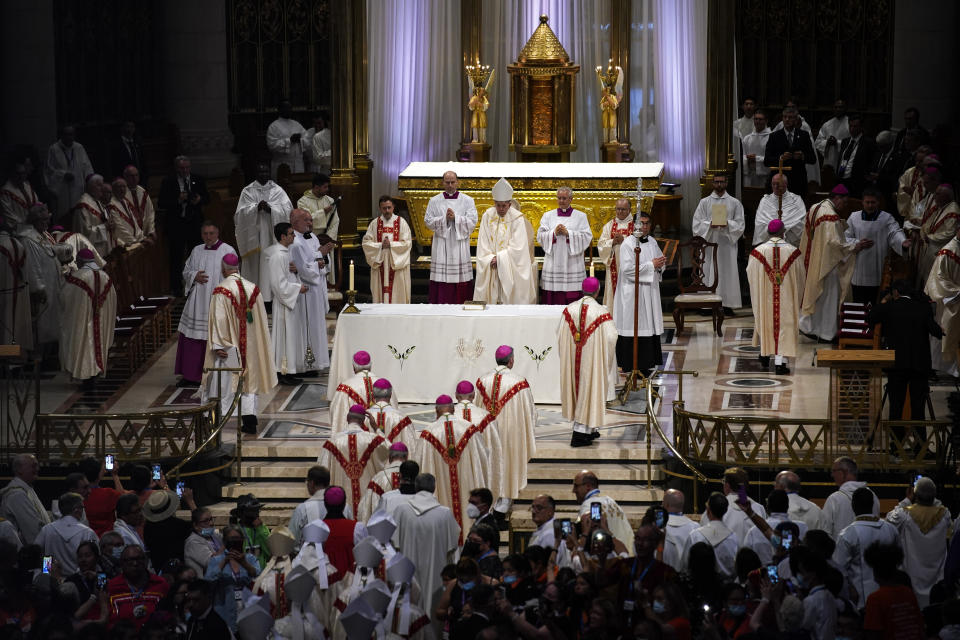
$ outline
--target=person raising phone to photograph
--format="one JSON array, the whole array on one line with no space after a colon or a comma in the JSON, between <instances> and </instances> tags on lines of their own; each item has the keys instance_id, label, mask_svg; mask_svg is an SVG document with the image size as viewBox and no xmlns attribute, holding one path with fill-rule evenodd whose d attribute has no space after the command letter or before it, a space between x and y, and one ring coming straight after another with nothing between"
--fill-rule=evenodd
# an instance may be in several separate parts
<instances>
[{"instance_id":1,"label":"person raising phone to photograph","mask_svg":"<svg viewBox=\"0 0 960 640\"><path fill-rule=\"evenodd\" d=\"M98 569L99 547L96 542L82 541L77 548L76 555L78 571L67 577L61 587L61 594L73 602L73 615L76 631L90 623L106 624L109 616L109 602L106 590L107 576Z\"/></svg>"}]
</instances>

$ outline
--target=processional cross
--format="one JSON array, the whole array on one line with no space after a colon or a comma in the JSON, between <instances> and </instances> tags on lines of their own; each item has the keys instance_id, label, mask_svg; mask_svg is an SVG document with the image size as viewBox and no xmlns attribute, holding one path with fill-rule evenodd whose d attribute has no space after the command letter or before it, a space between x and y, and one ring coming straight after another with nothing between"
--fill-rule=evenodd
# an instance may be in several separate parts
<instances>
[{"instance_id":1,"label":"processional cross","mask_svg":"<svg viewBox=\"0 0 960 640\"><path fill-rule=\"evenodd\" d=\"M784 166L783 161L783 157L781 156L776 167L775 167L778 171L778 175L783 176L783 172L786 171L792 170L792 167ZM782 193L778 195L778 219L782 219Z\"/></svg>"}]
</instances>

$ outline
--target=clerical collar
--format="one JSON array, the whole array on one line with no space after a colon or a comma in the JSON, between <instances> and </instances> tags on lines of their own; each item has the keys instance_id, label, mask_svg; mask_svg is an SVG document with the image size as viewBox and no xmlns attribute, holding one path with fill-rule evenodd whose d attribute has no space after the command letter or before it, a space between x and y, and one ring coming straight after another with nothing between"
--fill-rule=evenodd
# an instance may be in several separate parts
<instances>
[{"instance_id":1,"label":"clerical collar","mask_svg":"<svg viewBox=\"0 0 960 640\"><path fill-rule=\"evenodd\" d=\"M647 243L649 239L649 235L642 235L638 237L638 241L643 244Z\"/></svg>"},{"instance_id":2,"label":"clerical collar","mask_svg":"<svg viewBox=\"0 0 960 640\"><path fill-rule=\"evenodd\" d=\"M562 209L558 208L557 211L558 216L563 217L568 217L572 215L573 209L571 206L570 208L566 209Z\"/></svg>"},{"instance_id":3,"label":"clerical collar","mask_svg":"<svg viewBox=\"0 0 960 640\"><path fill-rule=\"evenodd\" d=\"M208 246L205 245L204 248L206 250L216 250L223 244L223 240L218 240L214 245Z\"/></svg>"},{"instance_id":4,"label":"clerical collar","mask_svg":"<svg viewBox=\"0 0 960 640\"><path fill-rule=\"evenodd\" d=\"M302 238L306 239L310 239L312 238L312 234L309 230L300 234Z\"/></svg>"},{"instance_id":5,"label":"clerical collar","mask_svg":"<svg viewBox=\"0 0 960 640\"><path fill-rule=\"evenodd\" d=\"M861 216L863 221L876 221L879 216L880 211L879 209L872 214L869 214L865 211L861 211Z\"/></svg>"},{"instance_id":6,"label":"clerical collar","mask_svg":"<svg viewBox=\"0 0 960 640\"><path fill-rule=\"evenodd\" d=\"M442 196L446 199L457 199L459 195L459 191L454 192L452 195L444 191Z\"/></svg>"}]
</instances>

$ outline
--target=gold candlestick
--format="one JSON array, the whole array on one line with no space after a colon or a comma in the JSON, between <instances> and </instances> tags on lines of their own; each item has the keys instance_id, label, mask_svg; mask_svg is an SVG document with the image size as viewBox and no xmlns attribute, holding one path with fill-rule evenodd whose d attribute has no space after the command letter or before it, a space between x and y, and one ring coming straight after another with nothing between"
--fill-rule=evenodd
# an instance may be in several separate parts
<instances>
[{"instance_id":1,"label":"gold candlestick","mask_svg":"<svg viewBox=\"0 0 960 640\"><path fill-rule=\"evenodd\" d=\"M346 291L347 299L347 306L343 309L341 313L360 313L360 311L355 304L355 300L357 292L356 290L351 289Z\"/></svg>"}]
</instances>

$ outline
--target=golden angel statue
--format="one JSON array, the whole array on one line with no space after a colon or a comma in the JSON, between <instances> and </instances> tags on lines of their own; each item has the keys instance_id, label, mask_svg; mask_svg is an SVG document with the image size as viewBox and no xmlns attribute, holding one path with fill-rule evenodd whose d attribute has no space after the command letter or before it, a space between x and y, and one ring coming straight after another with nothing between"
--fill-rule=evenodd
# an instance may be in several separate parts
<instances>
[{"instance_id":1,"label":"golden angel statue","mask_svg":"<svg viewBox=\"0 0 960 640\"><path fill-rule=\"evenodd\" d=\"M487 116L486 112L489 107L489 91L493 81L495 70L490 69L488 65L478 65L466 67L471 96L468 103L468 107L471 112L472 143L486 143Z\"/></svg>"},{"instance_id":2,"label":"golden angel statue","mask_svg":"<svg viewBox=\"0 0 960 640\"><path fill-rule=\"evenodd\" d=\"M601 97L599 103L602 113L603 143L617 143L617 109L622 98L623 72L621 66L612 66L612 59L610 59L605 72L599 65L596 69L601 88Z\"/></svg>"}]
</instances>

